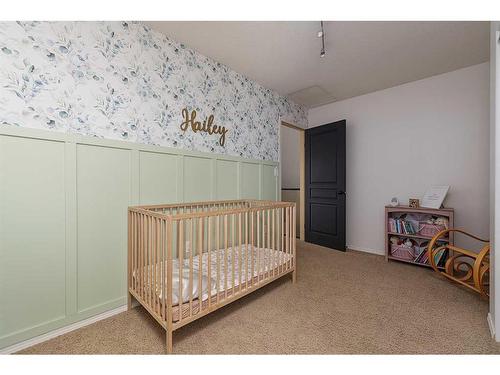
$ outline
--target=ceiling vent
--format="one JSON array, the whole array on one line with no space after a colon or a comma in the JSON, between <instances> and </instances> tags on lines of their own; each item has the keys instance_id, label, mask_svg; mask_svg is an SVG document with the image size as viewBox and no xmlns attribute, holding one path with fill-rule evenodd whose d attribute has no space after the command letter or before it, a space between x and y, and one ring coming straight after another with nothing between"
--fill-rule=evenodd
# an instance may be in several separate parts
<instances>
[{"instance_id":1,"label":"ceiling vent","mask_svg":"<svg viewBox=\"0 0 500 375\"><path fill-rule=\"evenodd\" d=\"M289 98L296 103L303 105L310 108L336 101L335 98L327 90L317 85L313 86L299 90L288 95Z\"/></svg>"}]
</instances>

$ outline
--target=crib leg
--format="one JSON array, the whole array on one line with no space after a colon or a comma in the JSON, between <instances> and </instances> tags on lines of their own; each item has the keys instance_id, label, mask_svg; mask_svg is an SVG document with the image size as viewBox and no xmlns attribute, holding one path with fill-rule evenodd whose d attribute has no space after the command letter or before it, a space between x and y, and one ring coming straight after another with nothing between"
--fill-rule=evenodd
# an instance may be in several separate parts
<instances>
[{"instance_id":1,"label":"crib leg","mask_svg":"<svg viewBox=\"0 0 500 375\"><path fill-rule=\"evenodd\" d=\"M172 354L173 352L173 333L171 330L167 329L166 330L166 354Z\"/></svg>"},{"instance_id":2,"label":"crib leg","mask_svg":"<svg viewBox=\"0 0 500 375\"><path fill-rule=\"evenodd\" d=\"M296 282L296 271L295 269L292 273L292 283L295 284Z\"/></svg>"},{"instance_id":3,"label":"crib leg","mask_svg":"<svg viewBox=\"0 0 500 375\"><path fill-rule=\"evenodd\" d=\"M132 308L132 305L133 297L131 293L129 291L127 294L128 298L127 299L127 309L129 312Z\"/></svg>"}]
</instances>

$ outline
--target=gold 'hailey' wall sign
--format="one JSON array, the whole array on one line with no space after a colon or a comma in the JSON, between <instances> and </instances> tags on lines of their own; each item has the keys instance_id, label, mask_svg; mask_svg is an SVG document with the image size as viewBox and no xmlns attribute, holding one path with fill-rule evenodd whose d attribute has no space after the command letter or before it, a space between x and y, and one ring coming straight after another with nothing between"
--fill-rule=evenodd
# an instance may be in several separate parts
<instances>
[{"instance_id":1,"label":"gold 'hailey' wall sign","mask_svg":"<svg viewBox=\"0 0 500 375\"><path fill-rule=\"evenodd\" d=\"M185 132L190 126L193 132L205 132L211 135L214 134L220 134L219 143L223 147L225 143L225 137L228 130L224 126L220 126L213 124L214 118L213 114L201 122L196 120L197 111L193 109L190 114L188 110L189 109L185 108L182 111L183 121L180 126L181 130Z\"/></svg>"}]
</instances>

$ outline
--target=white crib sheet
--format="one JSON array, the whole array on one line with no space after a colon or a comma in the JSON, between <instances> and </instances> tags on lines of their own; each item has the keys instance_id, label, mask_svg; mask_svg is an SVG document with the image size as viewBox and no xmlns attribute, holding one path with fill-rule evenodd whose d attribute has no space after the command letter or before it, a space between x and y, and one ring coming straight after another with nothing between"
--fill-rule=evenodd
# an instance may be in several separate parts
<instances>
[{"instance_id":1,"label":"white crib sheet","mask_svg":"<svg viewBox=\"0 0 500 375\"><path fill-rule=\"evenodd\" d=\"M217 294L217 272L219 272L219 293L233 287L233 256L234 258L234 286L238 286L240 282L240 263L241 265L241 283L244 283L259 274L259 262L260 264L260 274L276 268L291 259L291 255L284 252L265 248L253 248L253 274L252 270L252 251L251 246L241 245L241 255L239 247L224 249L210 251L211 272L208 276L208 251L202 254L201 276L202 282L202 301L208 299L209 289L211 297ZM190 260L189 256L182 261L182 303L189 302L190 298L190 290L192 290L192 299L196 300L199 296L199 286L200 268L199 255L193 255L193 263L192 288L190 288ZM178 259L173 259L172 268L172 306L179 305L180 263ZM161 267L158 263L155 291L161 300L163 294L163 285L160 274ZM145 273L146 285L150 285L149 278L154 277L151 273L154 267L145 267ZM227 281L225 275L225 265L227 269ZM169 280L165 279L165 289ZM217 271L217 264L221 265ZM135 279L136 272L132 275ZM216 260L219 255L219 262ZM227 255L227 261L224 260ZM245 258L247 261L245 266Z\"/></svg>"}]
</instances>

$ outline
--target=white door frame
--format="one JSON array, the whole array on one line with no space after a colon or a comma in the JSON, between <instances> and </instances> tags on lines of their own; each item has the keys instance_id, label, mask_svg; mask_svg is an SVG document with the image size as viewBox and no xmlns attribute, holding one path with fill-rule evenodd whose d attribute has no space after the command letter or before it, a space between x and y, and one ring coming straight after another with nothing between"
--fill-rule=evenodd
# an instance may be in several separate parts
<instances>
[{"instance_id":1,"label":"white door frame","mask_svg":"<svg viewBox=\"0 0 500 375\"><path fill-rule=\"evenodd\" d=\"M281 120L280 125L294 129L299 131L299 142L300 146L299 153L299 170L300 208L299 224L300 232L300 240L304 241L305 237L305 129ZM280 180L279 184L280 194L280 200L281 198L281 170L282 166L281 157L281 145L280 147Z\"/></svg>"}]
</instances>

